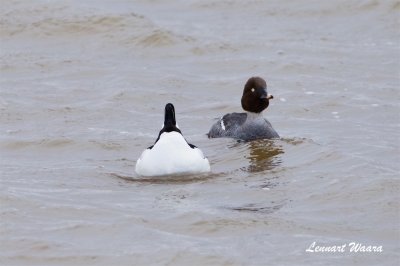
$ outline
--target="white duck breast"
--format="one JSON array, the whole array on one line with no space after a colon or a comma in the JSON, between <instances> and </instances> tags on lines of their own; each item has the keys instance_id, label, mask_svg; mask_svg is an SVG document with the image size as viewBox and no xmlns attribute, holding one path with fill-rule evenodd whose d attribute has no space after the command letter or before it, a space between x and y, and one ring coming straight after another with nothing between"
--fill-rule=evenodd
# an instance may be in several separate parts
<instances>
[{"instance_id":1,"label":"white duck breast","mask_svg":"<svg viewBox=\"0 0 400 266\"><path fill-rule=\"evenodd\" d=\"M138 175L145 176L157 176L177 174L189 174L209 172L210 170L210 165L208 159L204 157L202 151L193 145L187 143L176 124L174 108L172 104L167 104L165 108L165 115L164 126L160 132L158 138L153 146L145 150L137 161L135 170Z\"/></svg>"}]
</instances>

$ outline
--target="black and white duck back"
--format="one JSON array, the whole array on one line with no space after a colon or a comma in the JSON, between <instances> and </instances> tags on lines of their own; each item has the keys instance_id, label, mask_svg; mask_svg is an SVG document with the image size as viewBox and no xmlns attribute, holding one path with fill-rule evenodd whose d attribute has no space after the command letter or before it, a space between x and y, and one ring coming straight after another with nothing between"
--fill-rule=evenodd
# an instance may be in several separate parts
<instances>
[{"instance_id":1,"label":"black and white duck back","mask_svg":"<svg viewBox=\"0 0 400 266\"><path fill-rule=\"evenodd\" d=\"M165 114L164 125L159 134L157 139L153 145L145 150L137 161L135 170L138 175L145 176L159 176L177 174L188 174L201 173L210 171L210 167L208 159L203 154L201 150L194 145L187 142L183 136L180 129L176 126L175 111L174 106L170 103L165 106Z\"/></svg>"}]
</instances>

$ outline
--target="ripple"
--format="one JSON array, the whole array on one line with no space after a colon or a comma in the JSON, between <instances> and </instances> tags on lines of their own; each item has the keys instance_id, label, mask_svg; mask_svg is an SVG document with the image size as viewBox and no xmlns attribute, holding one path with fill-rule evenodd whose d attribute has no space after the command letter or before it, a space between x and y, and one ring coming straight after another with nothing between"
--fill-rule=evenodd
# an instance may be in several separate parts
<instances>
[{"instance_id":1,"label":"ripple","mask_svg":"<svg viewBox=\"0 0 400 266\"><path fill-rule=\"evenodd\" d=\"M76 143L74 140L65 138L57 138L55 139L48 139L34 140L28 141L24 140L8 141L7 142L3 144L7 149L9 149L13 150L26 148L34 146L38 146L48 148L58 148L67 146L72 145Z\"/></svg>"},{"instance_id":2,"label":"ripple","mask_svg":"<svg viewBox=\"0 0 400 266\"><path fill-rule=\"evenodd\" d=\"M213 173L190 175L185 174L181 175L156 176L154 177L144 177L132 176L114 173L108 173L108 175L114 178L122 179L122 180L130 182L139 183L165 184L183 184L190 183L201 182L217 178L224 175L223 173Z\"/></svg>"},{"instance_id":3,"label":"ripple","mask_svg":"<svg viewBox=\"0 0 400 266\"><path fill-rule=\"evenodd\" d=\"M253 212L257 213L270 214L275 212L282 208L285 204L286 203L282 203L276 204L275 202L271 202L272 206L264 206L257 204L247 204L242 206L236 207L228 207L226 208L234 211L247 212Z\"/></svg>"}]
</instances>

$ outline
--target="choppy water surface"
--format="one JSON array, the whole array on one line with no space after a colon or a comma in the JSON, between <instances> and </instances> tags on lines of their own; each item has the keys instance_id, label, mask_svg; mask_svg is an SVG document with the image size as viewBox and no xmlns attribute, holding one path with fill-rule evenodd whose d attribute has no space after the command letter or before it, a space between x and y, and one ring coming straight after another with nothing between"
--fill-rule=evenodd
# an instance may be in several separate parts
<instances>
[{"instance_id":1,"label":"choppy water surface","mask_svg":"<svg viewBox=\"0 0 400 266\"><path fill-rule=\"evenodd\" d=\"M399 1L201 1L23 1L9 0L1 4L1 96L0 100L1 148L1 234L0 265L340 265L394 265L399 262L400 245L399 226L399 64ZM212 173L198 176L139 179L134 172L134 165L142 150L153 143L162 123L164 106L168 101L175 104L179 125L187 139L201 148L211 161ZM269 90L275 97L265 115L282 136L281 140L244 143L228 139L208 139L205 135L216 117L228 112L240 111L240 98L244 83L252 74L266 77ZM313 254L304 252L314 241L322 245L340 245L351 242L383 246L383 253L368 254L350 253Z\"/></svg>"}]
</instances>

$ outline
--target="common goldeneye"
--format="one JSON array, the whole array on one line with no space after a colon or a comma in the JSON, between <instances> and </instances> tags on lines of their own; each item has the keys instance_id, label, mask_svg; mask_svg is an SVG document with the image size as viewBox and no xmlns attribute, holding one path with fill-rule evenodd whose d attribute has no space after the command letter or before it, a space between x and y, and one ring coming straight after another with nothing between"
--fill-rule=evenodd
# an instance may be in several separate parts
<instances>
[{"instance_id":1,"label":"common goldeneye","mask_svg":"<svg viewBox=\"0 0 400 266\"><path fill-rule=\"evenodd\" d=\"M181 131L176 124L175 111L174 106L169 102L165 107L165 116L163 128L159 133L158 138L152 146L143 151L140 157L137 161L135 170L138 175L143 176L158 176L176 174L189 174L206 172L210 172L210 165L208 159L203 155L202 151L192 144L188 143L182 135Z\"/></svg>"},{"instance_id":2,"label":"common goldeneye","mask_svg":"<svg viewBox=\"0 0 400 266\"><path fill-rule=\"evenodd\" d=\"M267 85L264 79L257 77L251 77L245 84L241 101L242 108L248 112L244 113L229 113L220 118L211 128L208 134L209 138L229 137L244 140L264 139L279 138L278 133L273 128L270 122L263 117L262 112L268 107L270 99L273 99L273 96L267 93Z\"/></svg>"}]
</instances>

